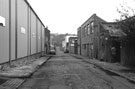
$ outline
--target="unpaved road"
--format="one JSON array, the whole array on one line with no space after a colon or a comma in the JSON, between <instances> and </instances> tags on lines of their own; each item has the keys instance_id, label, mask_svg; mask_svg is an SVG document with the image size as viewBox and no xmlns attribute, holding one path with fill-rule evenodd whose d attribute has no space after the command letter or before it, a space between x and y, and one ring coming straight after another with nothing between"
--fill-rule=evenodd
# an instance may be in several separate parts
<instances>
[{"instance_id":1,"label":"unpaved road","mask_svg":"<svg viewBox=\"0 0 135 89\"><path fill-rule=\"evenodd\" d=\"M97 67L93 65L82 61L84 59L78 59L73 57L68 54L65 54L58 50L57 48L57 52L56 56L53 57L46 63L36 72L34 74L31 78L28 78L24 84L21 85L19 89L135 89L135 85L131 83L128 81L127 80L115 75L107 73L101 70Z\"/></svg>"}]
</instances>

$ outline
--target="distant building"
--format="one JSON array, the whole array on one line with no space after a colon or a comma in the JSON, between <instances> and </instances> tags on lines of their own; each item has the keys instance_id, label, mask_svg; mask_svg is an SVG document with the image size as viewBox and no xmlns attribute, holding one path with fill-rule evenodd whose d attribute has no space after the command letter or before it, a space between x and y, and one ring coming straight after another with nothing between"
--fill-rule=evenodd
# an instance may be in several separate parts
<instances>
[{"instance_id":1,"label":"distant building","mask_svg":"<svg viewBox=\"0 0 135 89\"><path fill-rule=\"evenodd\" d=\"M45 53L48 54L50 49L50 30L47 28L45 28Z\"/></svg>"},{"instance_id":2,"label":"distant building","mask_svg":"<svg viewBox=\"0 0 135 89\"><path fill-rule=\"evenodd\" d=\"M81 28L80 26L77 30L77 35L78 39L77 43L78 41L77 45L78 43L78 54L81 55L81 46L82 48L81 43Z\"/></svg>"},{"instance_id":3,"label":"distant building","mask_svg":"<svg viewBox=\"0 0 135 89\"><path fill-rule=\"evenodd\" d=\"M72 54L78 54L78 44L77 40L78 42L78 37L70 37L69 40L69 53Z\"/></svg>"},{"instance_id":4,"label":"distant building","mask_svg":"<svg viewBox=\"0 0 135 89\"><path fill-rule=\"evenodd\" d=\"M67 34L62 42L62 46L64 50L64 52L69 52L69 38L72 37L78 37L75 35L70 34L70 36L68 33L68 36Z\"/></svg>"}]
</instances>

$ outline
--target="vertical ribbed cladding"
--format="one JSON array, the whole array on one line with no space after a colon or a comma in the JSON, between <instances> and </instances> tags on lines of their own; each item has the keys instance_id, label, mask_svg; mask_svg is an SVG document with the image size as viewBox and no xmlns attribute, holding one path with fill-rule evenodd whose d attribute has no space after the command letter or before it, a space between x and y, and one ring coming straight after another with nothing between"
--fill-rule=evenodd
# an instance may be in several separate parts
<instances>
[{"instance_id":1,"label":"vertical ribbed cladding","mask_svg":"<svg viewBox=\"0 0 135 89\"><path fill-rule=\"evenodd\" d=\"M41 50L43 54L44 52L44 26L42 24L42 31L41 29L42 33L41 31L42 35L42 42L41 40L42 47L41 45L42 49L43 50Z\"/></svg>"},{"instance_id":2,"label":"vertical ribbed cladding","mask_svg":"<svg viewBox=\"0 0 135 89\"><path fill-rule=\"evenodd\" d=\"M18 56L17 52L18 53L17 49L18 51L18 44L17 46L18 41L17 43L18 37L17 33L18 33L17 29L18 23L18 0L15 1L15 7L16 5L15 10L15 59L17 59L17 54Z\"/></svg>"},{"instance_id":3,"label":"vertical ribbed cladding","mask_svg":"<svg viewBox=\"0 0 135 89\"><path fill-rule=\"evenodd\" d=\"M30 47L31 53L30 54L32 55L32 54L38 53L38 50L39 50L39 45L42 47L40 49L41 50L40 53L42 50L44 48L43 45L45 44L45 42L42 44L42 30L40 31L41 36L40 36L40 40L41 41L40 44L37 43L39 42L39 38L38 37L39 34L38 35L39 32L37 28L37 25L38 25L37 21L36 21L36 25L35 25L36 26L36 33L35 34L36 34L36 37L35 38L36 38L36 44L35 45L37 46L35 48L33 48L34 45L33 45L33 43L32 43L34 39L33 39L33 37L30 38L30 46L32 46ZM26 2L29 7L32 13L29 14L34 14L34 16L36 16L36 18L41 23L41 25L43 25L43 27L45 28L44 24L43 23L36 13L33 9L27 0L24 0ZM33 24L33 21L31 20L32 19L32 15L30 15L31 17L30 17L30 23ZM31 35L33 34L33 31L32 31L33 30L32 27L30 27L31 28L31 31L30 31ZM36 51L35 53L33 49L35 49ZM29 25L32 26L32 25ZM45 39L45 36L44 39ZM32 23L31 22L32 22ZM42 28L41 28L42 29ZM38 33L37 33L38 32ZM45 35L45 34L44 34Z\"/></svg>"},{"instance_id":4,"label":"vertical ribbed cladding","mask_svg":"<svg viewBox=\"0 0 135 89\"><path fill-rule=\"evenodd\" d=\"M0 18L1 18L5 19L5 23L2 24L0 24L0 59L0 63L9 62L9 63L13 60L22 58L26 58L28 56L33 55L37 53L42 53L40 52L45 51L44 49L45 39L45 35L44 30L45 26L44 25L38 16L30 5L27 1L28 0L0 0ZM4 24L4 26L2 25Z\"/></svg>"},{"instance_id":5,"label":"vertical ribbed cladding","mask_svg":"<svg viewBox=\"0 0 135 89\"><path fill-rule=\"evenodd\" d=\"M11 0L9 0L9 64L10 66L11 58Z\"/></svg>"},{"instance_id":6,"label":"vertical ribbed cladding","mask_svg":"<svg viewBox=\"0 0 135 89\"><path fill-rule=\"evenodd\" d=\"M11 43L10 44L11 49L10 47L11 51L10 49L11 55L11 60L15 60L15 52L16 48L15 44L16 34L16 0L8 0L11 1L11 6L10 10L11 8L11 13L10 17L11 21L11 30L10 28L11 33L10 34L10 38L9 38Z\"/></svg>"},{"instance_id":7,"label":"vertical ribbed cladding","mask_svg":"<svg viewBox=\"0 0 135 89\"><path fill-rule=\"evenodd\" d=\"M36 40L36 28L37 30L36 21L36 17L33 11L31 11L31 55L38 53L37 52L37 48L36 45L37 47L36 43L37 45Z\"/></svg>"},{"instance_id":8,"label":"vertical ribbed cladding","mask_svg":"<svg viewBox=\"0 0 135 89\"><path fill-rule=\"evenodd\" d=\"M0 18L4 20L1 20L0 31L0 63L2 63L8 61L9 61L9 0L0 0Z\"/></svg>"},{"instance_id":9,"label":"vertical ribbed cladding","mask_svg":"<svg viewBox=\"0 0 135 89\"><path fill-rule=\"evenodd\" d=\"M30 23L29 17L30 11L29 10L29 6L27 6L27 24L28 22L27 27L27 59L29 59L30 52L28 51L30 51L29 42L30 38L29 40L29 31L30 33L29 28L30 28L29 25L30 27L29 23L30 25L29 21Z\"/></svg>"},{"instance_id":10,"label":"vertical ribbed cladding","mask_svg":"<svg viewBox=\"0 0 135 89\"><path fill-rule=\"evenodd\" d=\"M18 41L17 39L18 43L17 41L18 47L18 51L17 49L18 52L18 56L17 54L18 58L22 58L27 56L27 45L28 35L27 37L28 31L28 27L27 29L28 25L28 6L24 0L18 0L18 12L17 10L18 14L18 24L17 28L18 32L17 35L18 33Z\"/></svg>"},{"instance_id":11,"label":"vertical ribbed cladding","mask_svg":"<svg viewBox=\"0 0 135 89\"><path fill-rule=\"evenodd\" d=\"M38 35L37 34L38 38L37 36L38 44L38 53L41 53L41 23L38 19L37 23L38 22L37 29L37 33Z\"/></svg>"},{"instance_id":12,"label":"vertical ribbed cladding","mask_svg":"<svg viewBox=\"0 0 135 89\"><path fill-rule=\"evenodd\" d=\"M42 52L42 23L41 25L41 32L40 30L41 34L41 40L40 38L41 42L41 54Z\"/></svg>"},{"instance_id":13,"label":"vertical ribbed cladding","mask_svg":"<svg viewBox=\"0 0 135 89\"><path fill-rule=\"evenodd\" d=\"M30 21L29 26L30 24L29 28L30 26L29 32L29 36L30 40L29 44L30 42L30 56L31 54L31 39L32 35L31 30L31 10L29 10L29 21L30 19L29 23Z\"/></svg>"},{"instance_id":14,"label":"vertical ribbed cladding","mask_svg":"<svg viewBox=\"0 0 135 89\"><path fill-rule=\"evenodd\" d=\"M43 28L43 24L41 27L41 51L43 56L43 50L44 52L43 47L44 43L43 45L44 39L43 41L44 37L44 34L43 36L44 31Z\"/></svg>"},{"instance_id":15,"label":"vertical ribbed cladding","mask_svg":"<svg viewBox=\"0 0 135 89\"><path fill-rule=\"evenodd\" d=\"M45 53L45 27L43 25L43 33L42 31L43 37L43 42L42 40L43 44L43 46L42 44L44 53Z\"/></svg>"},{"instance_id":16,"label":"vertical ribbed cladding","mask_svg":"<svg viewBox=\"0 0 135 89\"><path fill-rule=\"evenodd\" d=\"M36 17L36 53L38 53L38 19Z\"/></svg>"}]
</instances>

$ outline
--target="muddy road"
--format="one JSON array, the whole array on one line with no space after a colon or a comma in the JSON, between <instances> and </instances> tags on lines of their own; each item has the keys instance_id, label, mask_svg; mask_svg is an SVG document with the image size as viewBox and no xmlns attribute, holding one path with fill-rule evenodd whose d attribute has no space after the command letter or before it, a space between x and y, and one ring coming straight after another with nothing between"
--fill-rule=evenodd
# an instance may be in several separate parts
<instances>
[{"instance_id":1,"label":"muddy road","mask_svg":"<svg viewBox=\"0 0 135 89\"><path fill-rule=\"evenodd\" d=\"M131 83L125 79L113 74L105 72L92 64L82 61L84 59L78 59L69 55L70 54L65 54L62 52L57 48L57 52L55 56L54 56L45 63L38 71L33 74L30 78L26 79L26 82L21 85L19 89L135 89L135 85L132 83Z\"/></svg>"}]
</instances>

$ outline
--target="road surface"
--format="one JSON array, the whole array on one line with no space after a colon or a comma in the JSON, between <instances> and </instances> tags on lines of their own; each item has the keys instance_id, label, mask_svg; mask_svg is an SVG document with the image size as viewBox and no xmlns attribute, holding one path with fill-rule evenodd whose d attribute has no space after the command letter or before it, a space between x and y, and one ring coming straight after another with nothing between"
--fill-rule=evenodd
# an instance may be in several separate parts
<instances>
[{"instance_id":1,"label":"road surface","mask_svg":"<svg viewBox=\"0 0 135 89\"><path fill-rule=\"evenodd\" d=\"M135 84L132 83L125 79L113 74L103 71L94 65L86 62L82 61L84 59L78 59L73 57L68 54L65 54L58 49L60 48L57 48L57 52L55 56L54 56L47 62L36 72L29 78L26 81L26 82L21 85L19 89L135 89Z\"/></svg>"}]
</instances>

